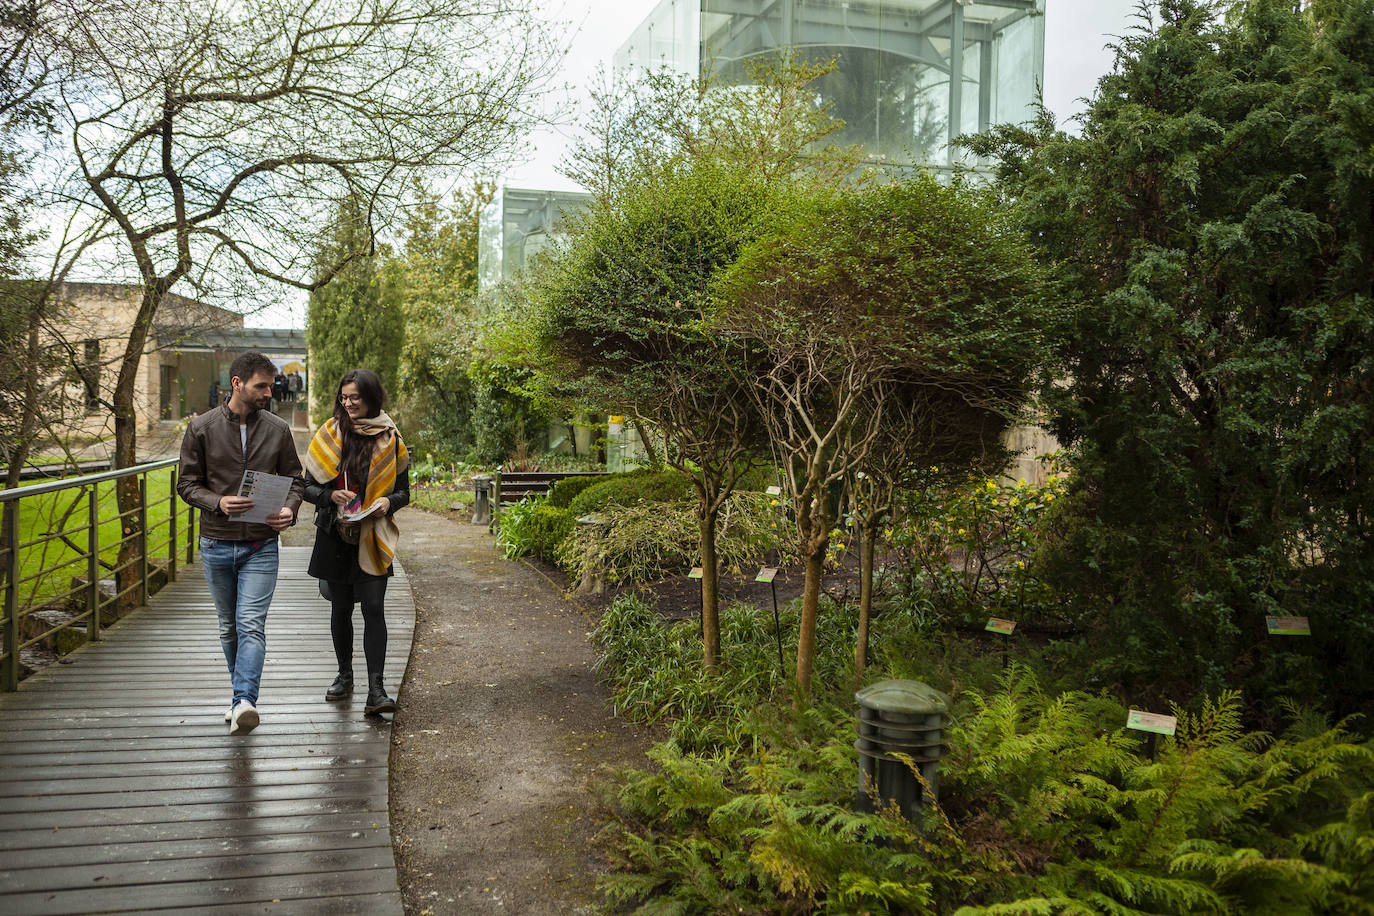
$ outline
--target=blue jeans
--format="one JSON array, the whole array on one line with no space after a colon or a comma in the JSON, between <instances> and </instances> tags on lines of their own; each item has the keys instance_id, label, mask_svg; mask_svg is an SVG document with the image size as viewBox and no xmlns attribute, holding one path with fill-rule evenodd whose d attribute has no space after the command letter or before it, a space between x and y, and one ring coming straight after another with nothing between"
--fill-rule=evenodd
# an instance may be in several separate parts
<instances>
[{"instance_id":1,"label":"blue jeans","mask_svg":"<svg viewBox=\"0 0 1374 916\"><path fill-rule=\"evenodd\" d=\"M199 539L202 567L217 611L219 636L231 678L234 704L244 699L256 705L265 655L265 625L267 613L276 585L279 555L277 538L255 542L219 540L203 537Z\"/></svg>"}]
</instances>

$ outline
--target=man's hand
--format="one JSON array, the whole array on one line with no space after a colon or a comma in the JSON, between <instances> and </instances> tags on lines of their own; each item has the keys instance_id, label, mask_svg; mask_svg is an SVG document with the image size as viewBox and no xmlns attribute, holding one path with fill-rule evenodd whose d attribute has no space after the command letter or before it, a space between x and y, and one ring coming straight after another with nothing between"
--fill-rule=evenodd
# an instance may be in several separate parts
<instances>
[{"instance_id":1,"label":"man's hand","mask_svg":"<svg viewBox=\"0 0 1374 916\"><path fill-rule=\"evenodd\" d=\"M226 495L221 497L218 504L221 512L231 517L242 514L254 507L254 501L249 497L233 495Z\"/></svg>"},{"instance_id":2,"label":"man's hand","mask_svg":"<svg viewBox=\"0 0 1374 916\"><path fill-rule=\"evenodd\" d=\"M284 507L276 513L268 515L265 522L273 529L277 531L281 531L291 526L294 522L294 511L288 507Z\"/></svg>"}]
</instances>

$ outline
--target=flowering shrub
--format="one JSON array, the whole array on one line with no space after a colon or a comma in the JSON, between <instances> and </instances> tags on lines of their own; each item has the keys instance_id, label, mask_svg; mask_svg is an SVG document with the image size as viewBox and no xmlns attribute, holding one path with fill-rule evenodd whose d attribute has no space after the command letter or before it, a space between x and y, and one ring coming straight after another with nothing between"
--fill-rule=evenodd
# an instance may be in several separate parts
<instances>
[{"instance_id":1,"label":"flowering shrub","mask_svg":"<svg viewBox=\"0 0 1374 916\"><path fill-rule=\"evenodd\" d=\"M889 573L895 575L901 594L928 614L976 626L991 616L1045 622L1062 620L1051 591L1036 572L1034 556L1047 511L1065 493L1066 483L1064 477L1053 474L1043 487L1023 481L1006 485L985 477L951 488L936 481L905 494L900 516L905 521L891 530Z\"/></svg>"}]
</instances>

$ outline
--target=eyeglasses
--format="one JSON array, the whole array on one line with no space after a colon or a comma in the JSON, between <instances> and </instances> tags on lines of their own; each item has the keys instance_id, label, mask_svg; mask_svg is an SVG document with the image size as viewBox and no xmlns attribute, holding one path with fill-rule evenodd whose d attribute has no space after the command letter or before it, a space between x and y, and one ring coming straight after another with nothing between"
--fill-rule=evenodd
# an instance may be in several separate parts
<instances>
[{"instance_id":1,"label":"eyeglasses","mask_svg":"<svg viewBox=\"0 0 1374 916\"><path fill-rule=\"evenodd\" d=\"M362 399L361 395L341 395L339 398L339 402L344 405L351 404L361 403L363 399Z\"/></svg>"}]
</instances>

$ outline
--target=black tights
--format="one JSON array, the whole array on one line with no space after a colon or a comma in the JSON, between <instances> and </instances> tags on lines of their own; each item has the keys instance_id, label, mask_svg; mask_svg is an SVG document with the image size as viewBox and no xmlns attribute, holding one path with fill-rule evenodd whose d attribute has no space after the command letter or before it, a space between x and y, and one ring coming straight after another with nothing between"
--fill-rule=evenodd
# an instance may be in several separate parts
<instances>
[{"instance_id":1,"label":"black tights","mask_svg":"<svg viewBox=\"0 0 1374 916\"><path fill-rule=\"evenodd\" d=\"M387 632L384 614L384 602L387 578L378 578L355 584L330 582L331 600L331 633L340 671L351 670L354 644L353 609L355 602L360 602L364 625L363 646L369 675L383 674L387 642Z\"/></svg>"}]
</instances>

